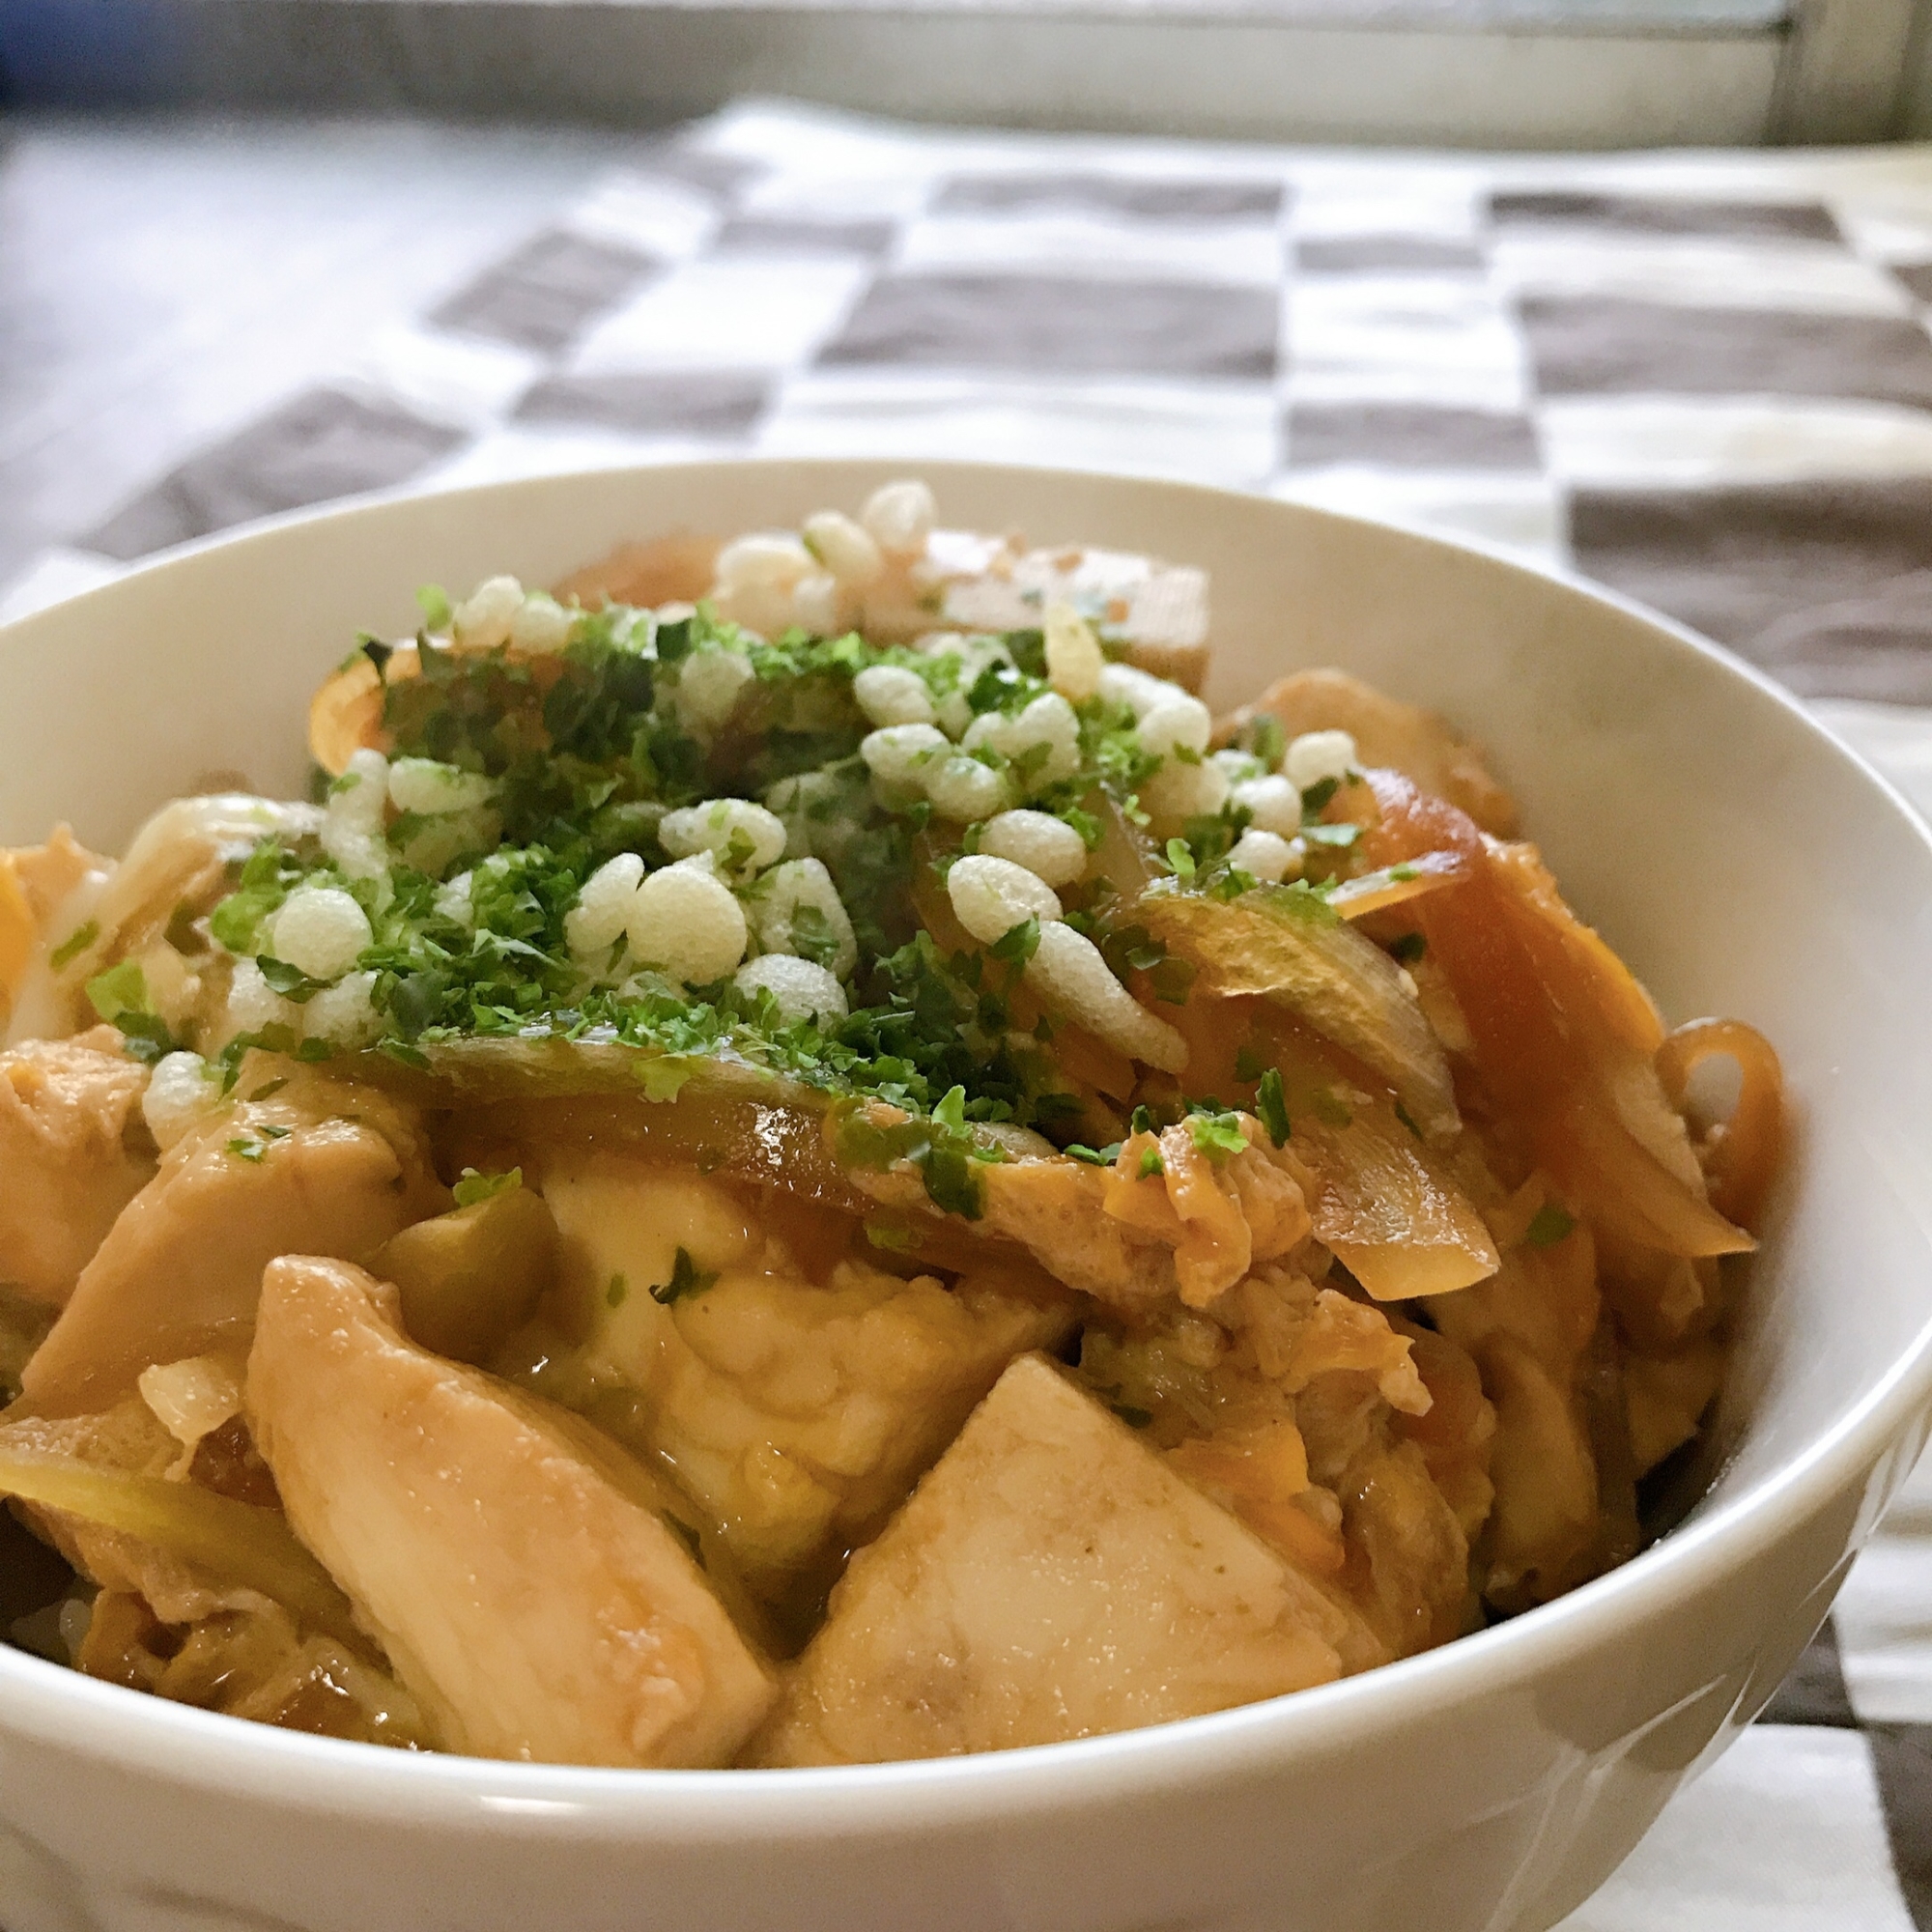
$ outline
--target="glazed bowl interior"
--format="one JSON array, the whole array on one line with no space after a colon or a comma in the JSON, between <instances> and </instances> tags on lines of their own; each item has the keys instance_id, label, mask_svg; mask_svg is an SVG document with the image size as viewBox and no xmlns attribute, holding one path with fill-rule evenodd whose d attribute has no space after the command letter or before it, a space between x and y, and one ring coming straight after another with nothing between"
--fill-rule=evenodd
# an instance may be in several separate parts
<instances>
[{"instance_id":1,"label":"glazed bowl interior","mask_svg":"<svg viewBox=\"0 0 1932 1932\"><path fill-rule=\"evenodd\" d=\"M1472 1695L1485 1663L1548 1631L1585 1646L1642 1592L1668 1594L1674 1576L1710 1577L1869 1467L1910 1433L1932 1383L1925 1334L1932 1304L1932 1045L1918 977L1932 947L1932 845L1909 810L1782 696L1719 653L1630 606L1480 553L1294 506L1179 486L987 466L917 465L935 486L944 522L1151 552L1211 572L1215 652L1209 699L1225 706L1297 666L1335 664L1445 714L1487 746L1570 898L1634 964L1673 1022L1714 1011L1747 1018L1779 1047L1796 1102L1797 1149L1751 1282L1741 1348L1715 1431L1709 1482L1685 1525L1620 1573L1564 1602L1439 1654L1239 1716L1287 1750L1302 1730L1378 1721L1407 1695ZM285 794L304 784L303 719L309 691L364 630L390 637L414 628L414 586L433 580L458 593L498 570L544 583L626 538L682 526L719 532L789 526L827 504L849 508L902 465L782 462L625 469L349 507L188 553L0 632L0 842L31 842L63 818L88 842L113 850L156 803L220 771ZM1161 1733L1057 1748L1069 1779L1128 1750L1144 1769L1225 1720L1201 1719ZM1005 1780L1015 1804L1038 1752L925 1769L930 1779ZM0 1650L0 1734L12 1681L46 1706L52 1675ZM197 1720L239 1769L271 1747L247 1727ZM365 1759L357 1748L298 1742L316 1779ZM515 1791L536 1770L477 1766L492 1790ZM178 1721L123 1698L128 1728ZM838 1774L782 1774L805 1795ZM101 1689L71 1679L76 1711Z\"/></svg>"}]
</instances>

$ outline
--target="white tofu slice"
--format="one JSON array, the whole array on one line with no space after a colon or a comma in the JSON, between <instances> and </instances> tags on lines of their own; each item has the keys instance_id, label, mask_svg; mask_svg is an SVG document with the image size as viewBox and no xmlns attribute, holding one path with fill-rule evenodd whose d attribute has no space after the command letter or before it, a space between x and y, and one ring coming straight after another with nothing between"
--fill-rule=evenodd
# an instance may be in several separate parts
<instances>
[{"instance_id":1,"label":"white tofu slice","mask_svg":"<svg viewBox=\"0 0 1932 1932\"><path fill-rule=\"evenodd\" d=\"M806 1652L748 1762L781 1765L892 1761L1047 1743L1172 1720L1334 1680L1350 1617L1223 1510L1181 1481L1135 1435L1037 1355L1015 1361L880 1538L857 1555L832 1598L830 1618Z\"/></svg>"},{"instance_id":2,"label":"white tofu slice","mask_svg":"<svg viewBox=\"0 0 1932 1932\"><path fill-rule=\"evenodd\" d=\"M451 1748L480 1756L623 1767L709 1767L728 1762L769 1709L774 1688L676 1534L651 1506L651 1479L575 1419L409 1342L400 1327L397 1291L346 1262L285 1257L267 1267L246 1387L249 1419L298 1535L334 1576Z\"/></svg>"},{"instance_id":3,"label":"white tofu slice","mask_svg":"<svg viewBox=\"0 0 1932 1932\"><path fill-rule=\"evenodd\" d=\"M967 1276L950 1290L928 1275L908 1280L847 1259L815 1284L779 1233L724 1186L691 1170L597 1155L587 1162L551 1161L543 1191L561 1230L564 1289L587 1321L582 1341L544 1343L550 1360L543 1384L571 1406L601 1415L594 1391L632 1390L642 1400L612 1418L613 1432L673 1472L762 1601L822 1596L845 1551L874 1535L1016 1355L1064 1341L1077 1319L1070 1299L1012 1293L998 1269ZM682 1251L712 1285L663 1302Z\"/></svg>"}]
</instances>

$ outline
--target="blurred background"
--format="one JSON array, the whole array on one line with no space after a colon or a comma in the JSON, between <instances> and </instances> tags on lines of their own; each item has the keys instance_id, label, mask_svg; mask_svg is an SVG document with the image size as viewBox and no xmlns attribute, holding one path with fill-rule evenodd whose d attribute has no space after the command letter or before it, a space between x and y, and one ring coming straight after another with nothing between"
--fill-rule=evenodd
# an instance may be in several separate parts
<instances>
[{"instance_id":1,"label":"blurred background","mask_svg":"<svg viewBox=\"0 0 1932 1932\"><path fill-rule=\"evenodd\" d=\"M1932 479L1932 373L1910 275L1932 257L1918 176L1872 157L1932 127L1932 0L0 0L0 614L14 613L172 542L345 493L601 459L765 447L924 451L1152 469L1371 509L1593 570L1747 648L1795 594L1788 570L1754 593L1782 526L1752 526L1746 575L1697 582L1591 495L1639 482ZM1247 362L1203 362L1181 311L1143 305L1139 348L1113 371L985 342L985 321L956 278L993 270L1026 282L988 297L1004 322L1056 308L1056 280L1274 292ZM1849 576L1895 585L1879 628L1919 643L1917 503L1841 502L1853 550L1814 588L1842 631ZM1169 213L1053 188L967 209L954 171L1163 170L1182 184ZM588 407L582 383L600 372L767 383L749 411ZM951 316L873 320L869 350L839 344L867 300L872 280L918 266L955 280L922 294ZM1814 695L1918 698L1912 676L1800 674ZM1788 322L1737 350L1719 311L1781 305ZM1616 343L1578 342L1589 319L1548 307L1620 300ZM1458 163L1536 155L1636 156L1596 170ZM1202 171L1264 185L1246 203L1188 200ZM1574 394L1652 398L1651 412L1577 412ZM592 206L625 179L656 185L624 214ZM1712 157L1645 172L1642 156L1674 150ZM743 103L778 99L794 108L753 127ZM1781 632L1765 649L1795 665L1805 647ZM1784 397L1775 422L1737 397ZM1005 150L969 136L1016 129Z\"/></svg>"}]
</instances>

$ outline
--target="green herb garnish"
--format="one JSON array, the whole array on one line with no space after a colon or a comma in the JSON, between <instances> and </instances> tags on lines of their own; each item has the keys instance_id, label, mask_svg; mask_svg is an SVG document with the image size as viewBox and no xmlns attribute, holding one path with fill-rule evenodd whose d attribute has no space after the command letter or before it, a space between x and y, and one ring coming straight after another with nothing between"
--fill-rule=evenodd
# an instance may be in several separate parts
<instances>
[{"instance_id":1,"label":"green herb garnish","mask_svg":"<svg viewBox=\"0 0 1932 1932\"><path fill-rule=\"evenodd\" d=\"M477 1206L523 1184L521 1168L517 1167L502 1173L485 1174L467 1166L452 1190L456 1205L460 1209Z\"/></svg>"},{"instance_id":2,"label":"green herb garnish","mask_svg":"<svg viewBox=\"0 0 1932 1932\"><path fill-rule=\"evenodd\" d=\"M1286 1145L1291 1136L1292 1128L1285 1097L1282 1074L1279 1067L1269 1067L1261 1075L1256 1097L1256 1114L1276 1149Z\"/></svg>"},{"instance_id":3,"label":"green herb garnish","mask_svg":"<svg viewBox=\"0 0 1932 1932\"><path fill-rule=\"evenodd\" d=\"M57 971L65 967L99 939L100 930L98 921L91 920L75 929L49 956L49 966Z\"/></svg>"},{"instance_id":4,"label":"green herb garnish","mask_svg":"<svg viewBox=\"0 0 1932 1932\"><path fill-rule=\"evenodd\" d=\"M1558 1204L1546 1202L1530 1220L1524 1236L1525 1244L1538 1248L1552 1246L1567 1238L1577 1226L1576 1218Z\"/></svg>"},{"instance_id":5,"label":"green herb garnish","mask_svg":"<svg viewBox=\"0 0 1932 1932\"><path fill-rule=\"evenodd\" d=\"M700 1293L714 1285L718 1278L716 1271L702 1271L696 1267L687 1249L680 1245L675 1252L672 1274L668 1282L651 1286L649 1292L652 1298L660 1304L668 1306L686 1296ZM616 1278L617 1284L622 1282L621 1276Z\"/></svg>"}]
</instances>

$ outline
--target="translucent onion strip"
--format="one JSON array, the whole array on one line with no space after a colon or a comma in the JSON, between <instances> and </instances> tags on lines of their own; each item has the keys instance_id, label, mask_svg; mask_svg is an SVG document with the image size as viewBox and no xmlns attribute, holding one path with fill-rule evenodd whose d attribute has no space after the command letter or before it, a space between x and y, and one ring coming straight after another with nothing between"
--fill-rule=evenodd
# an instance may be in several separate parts
<instances>
[{"instance_id":1,"label":"translucent onion strip","mask_svg":"<svg viewBox=\"0 0 1932 1932\"><path fill-rule=\"evenodd\" d=\"M290 1610L305 1623L350 1643L360 1643L347 1600L319 1562L301 1546L280 1512L237 1501L188 1483L100 1468L77 1458L24 1451L0 1441L0 1493L66 1513L100 1528L125 1534L159 1548L208 1574L257 1592Z\"/></svg>"}]
</instances>

